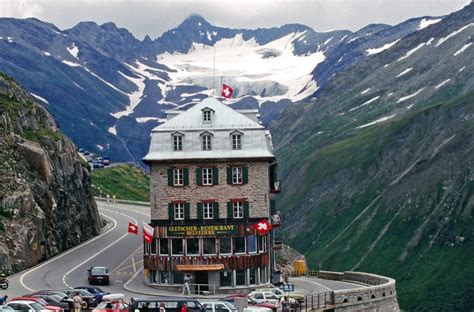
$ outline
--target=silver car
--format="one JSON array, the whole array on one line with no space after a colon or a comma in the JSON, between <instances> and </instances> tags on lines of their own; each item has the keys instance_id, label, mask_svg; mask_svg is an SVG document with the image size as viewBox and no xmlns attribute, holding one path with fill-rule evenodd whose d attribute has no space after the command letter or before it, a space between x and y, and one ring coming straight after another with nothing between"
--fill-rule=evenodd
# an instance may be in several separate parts
<instances>
[{"instance_id":1,"label":"silver car","mask_svg":"<svg viewBox=\"0 0 474 312\"><path fill-rule=\"evenodd\" d=\"M33 301L20 300L18 301L12 301L5 305L14 310L10 312L29 312L33 311L38 312L50 312L52 311L46 309L41 305Z\"/></svg>"}]
</instances>

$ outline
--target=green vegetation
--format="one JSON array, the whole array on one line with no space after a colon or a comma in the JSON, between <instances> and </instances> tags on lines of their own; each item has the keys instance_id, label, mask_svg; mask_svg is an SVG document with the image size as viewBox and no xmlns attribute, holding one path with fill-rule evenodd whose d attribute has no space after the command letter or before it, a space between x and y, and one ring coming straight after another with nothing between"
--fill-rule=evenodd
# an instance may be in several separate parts
<instances>
[{"instance_id":1,"label":"green vegetation","mask_svg":"<svg viewBox=\"0 0 474 312\"><path fill-rule=\"evenodd\" d=\"M127 164L123 164L115 166L92 171L92 180L94 195L105 197L108 193L111 197L115 195L117 199L131 200L148 202L150 197L149 189L150 183L149 175L139 168L133 165Z\"/></svg>"},{"instance_id":2,"label":"green vegetation","mask_svg":"<svg viewBox=\"0 0 474 312\"><path fill-rule=\"evenodd\" d=\"M0 108L5 111L10 112L15 112L19 111L22 107L22 104L14 97L10 97L4 94L0 94Z\"/></svg>"},{"instance_id":3,"label":"green vegetation","mask_svg":"<svg viewBox=\"0 0 474 312\"><path fill-rule=\"evenodd\" d=\"M2 207L4 206L0 204L0 232L2 232L6 229L5 228L3 221L4 218L12 218L13 215L12 212L9 211L4 208L6 207Z\"/></svg>"},{"instance_id":4,"label":"green vegetation","mask_svg":"<svg viewBox=\"0 0 474 312\"><path fill-rule=\"evenodd\" d=\"M57 141L61 140L62 136L60 132L51 130L46 128L45 128L38 130L34 130L28 129L24 131L24 137L29 140L31 141L40 142L43 137L49 138L55 140L53 141Z\"/></svg>"}]
</instances>

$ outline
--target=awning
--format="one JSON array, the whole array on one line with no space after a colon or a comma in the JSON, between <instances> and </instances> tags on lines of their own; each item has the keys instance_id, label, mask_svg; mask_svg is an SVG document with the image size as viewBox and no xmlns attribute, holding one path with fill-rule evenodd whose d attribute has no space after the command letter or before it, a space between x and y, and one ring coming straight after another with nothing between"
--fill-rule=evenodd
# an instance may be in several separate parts
<instances>
[{"instance_id":1,"label":"awning","mask_svg":"<svg viewBox=\"0 0 474 312\"><path fill-rule=\"evenodd\" d=\"M177 270L180 271L188 272L197 271L219 271L224 269L224 265L222 264L214 264L210 265L177 265Z\"/></svg>"}]
</instances>

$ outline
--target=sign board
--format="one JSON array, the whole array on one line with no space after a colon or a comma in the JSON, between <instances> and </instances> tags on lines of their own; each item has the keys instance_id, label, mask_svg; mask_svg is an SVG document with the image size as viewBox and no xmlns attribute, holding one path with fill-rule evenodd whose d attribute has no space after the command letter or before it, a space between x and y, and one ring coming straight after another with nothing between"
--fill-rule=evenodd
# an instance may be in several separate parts
<instances>
[{"instance_id":1,"label":"sign board","mask_svg":"<svg viewBox=\"0 0 474 312\"><path fill-rule=\"evenodd\" d=\"M168 236L214 236L229 235L233 235L237 234L237 226L232 224L233 225L206 225L184 226L167 226L167 232Z\"/></svg>"},{"instance_id":2,"label":"sign board","mask_svg":"<svg viewBox=\"0 0 474 312\"><path fill-rule=\"evenodd\" d=\"M283 288L282 286L284 292L294 292L294 284L283 284Z\"/></svg>"}]
</instances>

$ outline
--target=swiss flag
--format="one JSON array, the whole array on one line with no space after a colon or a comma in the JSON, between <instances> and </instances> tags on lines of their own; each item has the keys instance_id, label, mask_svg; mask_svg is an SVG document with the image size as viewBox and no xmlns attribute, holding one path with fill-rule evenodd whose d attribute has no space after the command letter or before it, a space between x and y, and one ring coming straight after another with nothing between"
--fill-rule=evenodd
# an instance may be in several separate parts
<instances>
[{"instance_id":1,"label":"swiss flag","mask_svg":"<svg viewBox=\"0 0 474 312\"><path fill-rule=\"evenodd\" d=\"M225 98L229 99L231 98L233 93L233 89L229 86L225 84L223 84L222 89L221 96Z\"/></svg>"},{"instance_id":2,"label":"swiss flag","mask_svg":"<svg viewBox=\"0 0 474 312\"><path fill-rule=\"evenodd\" d=\"M148 243L151 243L153 239L154 229L153 227L144 222L143 223L143 233L144 241Z\"/></svg>"},{"instance_id":3,"label":"swiss flag","mask_svg":"<svg viewBox=\"0 0 474 312\"><path fill-rule=\"evenodd\" d=\"M138 235L138 226L135 224L131 222L129 222L128 225L128 233L129 233L133 234Z\"/></svg>"},{"instance_id":4,"label":"swiss flag","mask_svg":"<svg viewBox=\"0 0 474 312\"><path fill-rule=\"evenodd\" d=\"M262 219L262 220L255 224L254 223L254 228L258 233L262 235L267 233L271 230L272 226L271 225L266 219Z\"/></svg>"}]
</instances>

